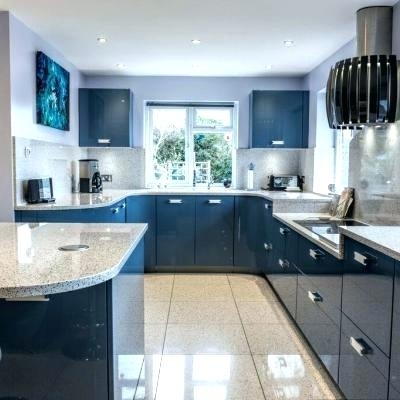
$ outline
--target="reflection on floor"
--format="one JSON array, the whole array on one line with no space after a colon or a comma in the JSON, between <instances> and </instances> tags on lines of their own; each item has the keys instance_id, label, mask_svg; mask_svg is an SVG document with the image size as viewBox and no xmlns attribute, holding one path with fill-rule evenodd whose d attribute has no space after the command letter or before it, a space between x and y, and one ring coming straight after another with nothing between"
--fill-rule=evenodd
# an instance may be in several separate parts
<instances>
[{"instance_id":1,"label":"reflection on floor","mask_svg":"<svg viewBox=\"0 0 400 400\"><path fill-rule=\"evenodd\" d=\"M249 275L203 274L194 275L184 274L147 274L145 278L145 357L143 365L129 355L124 355L116 361L118 369L120 391L119 397L123 400L227 400L272 400L276 399L309 400L341 399L325 372L310 351L263 278ZM141 374L136 388L130 387L128 382L133 382Z\"/></svg>"}]
</instances>

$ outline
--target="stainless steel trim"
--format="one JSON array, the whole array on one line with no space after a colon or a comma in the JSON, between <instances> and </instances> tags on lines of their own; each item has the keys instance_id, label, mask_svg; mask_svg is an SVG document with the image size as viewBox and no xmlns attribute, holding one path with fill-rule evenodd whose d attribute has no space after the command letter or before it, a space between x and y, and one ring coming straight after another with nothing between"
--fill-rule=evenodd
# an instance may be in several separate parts
<instances>
[{"instance_id":1,"label":"stainless steel trim","mask_svg":"<svg viewBox=\"0 0 400 400\"><path fill-rule=\"evenodd\" d=\"M372 352L372 349L367 345L363 339L359 338L350 337L350 344L353 349L361 356L363 356Z\"/></svg>"},{"instance_id":2,"label":"stainless steel trim","mask_svg":"<svg viewBox=\"0 0 400 400\"><path fill-rule=\"evenodd\" d=\"M285 141L283 140L272 140L271 144L274 145L284 145L285 143Z\"/></svg>"},{"instance_id":3,"label":"stainless steel trim","mask_svg":"<svg viewBox=\"0 0 400 400\"><path fill-rule=\"evenodd\" d=\"M308 291L308 296L314 303L317 302L323 302L323 298L318 292L314 292Z\"/></svg>"},{"instance_id":4,"label":"stainless steel trim","mask_svg":"<svg viewBox=\"0 0 400 400\"><path fill-rule=\"evenodd\" d=\"M170 204L181 204L183 203L182 199L169 199L168 202Z\"/></svg>"},{"instance_id":5,"label":"stainless steel trim","mask_svg":"<svg viewBox=\"0 0 400 400\"><path fill-rule=\"evenodd\" d=\"M51 300L43 295L40 295L36 296L21 297L9 298L4 299L8 302L49 302L47 301Z\"/></svg>"},{"instance_id":6,"label":"stainless steel trim","mask_svg":"<svg viewBox=\"0 0 400 400\"><path fill-rule=\"evenodd\" d=\"M221 204L222 202L222 200L218 199L209 199L208 202L208 204Z\"/></svg>"},{"instance_id":7,"label":"stainless steel trim","mask_svg":"<svg viewBox=\"0 0 400 400\"><path fill-rule=\"evenodd\" d=\"M310 257L311 257L316 260L325 256L325 253L318 249L314 250L315 249L310 249L309 252Z\"/></svg>"},{"instance_id":8,"label":"stainless steel trim","mask_svg":"<svg viewBox=\"0 0 400 400\"><path fill-rule=\"evenodd\" d=\"M111 139L99 139L96 141L100 144L109 144L111 143Z\"/></svg>"}]
</instances>

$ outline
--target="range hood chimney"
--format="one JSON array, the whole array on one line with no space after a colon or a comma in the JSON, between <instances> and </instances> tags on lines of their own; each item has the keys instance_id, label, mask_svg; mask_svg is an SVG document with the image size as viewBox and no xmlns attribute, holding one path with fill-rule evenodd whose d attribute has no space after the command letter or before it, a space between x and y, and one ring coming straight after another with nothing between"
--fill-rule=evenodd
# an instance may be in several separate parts
<instances>
[{"instance_id":1,"label":"range hood chimney","mask_svg":"<svg viewBox=\"0 0 400 400\"><path fill-rule=\"evenodd\" d=\"M357 47L358 57L351 58L337 62L331 69L327 84L326 101L328 121L330 127L335 129L342 128L359 129L365 126L381 126L385 124L395 122L399 115L400 107L398 107L399 96L398 89L398 70L399 70L396 56L392 55L392 30L393 8L389 6L364 7L357 12Z\"/></svg>"}]
</instances>

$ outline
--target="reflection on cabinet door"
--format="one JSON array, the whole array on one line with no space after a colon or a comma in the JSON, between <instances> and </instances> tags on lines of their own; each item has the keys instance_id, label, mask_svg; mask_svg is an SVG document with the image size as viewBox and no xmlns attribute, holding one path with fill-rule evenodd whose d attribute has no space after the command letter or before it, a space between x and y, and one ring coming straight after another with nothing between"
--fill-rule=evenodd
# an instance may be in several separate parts
<instances>
[{"instance_id":1,"label":"reflection on cabinet door","mask_svg":"<svg viewBox=\"0 0 400 400\"><path fill-rule=\"evenodd\" d=\"M400 400L400 329L400 263L396 261L395 266L394 294L393 307L393 312L392 335L391 351L390 372L390 381L389 400Z\"/></svg>"}]
</instances>

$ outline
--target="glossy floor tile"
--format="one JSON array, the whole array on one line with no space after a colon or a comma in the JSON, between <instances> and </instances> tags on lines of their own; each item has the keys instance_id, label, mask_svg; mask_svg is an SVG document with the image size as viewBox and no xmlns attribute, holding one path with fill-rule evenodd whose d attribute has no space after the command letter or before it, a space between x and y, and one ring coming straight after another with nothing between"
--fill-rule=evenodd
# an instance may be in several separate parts
<instances>
[{"instance_id":1,"label":"glossy floor tile","mask_svg":"<svg viewBox=\"0 0 400 400\"><path fill-rule=\"evenodd\" d=\"M316 400L342 399L333 383L311 351L264 278L245 274L145 274L144 287L145 302L144 307L145 355L143 365L138 369L138 357L132 358L137 363L129 368L129 354L120 358L126 375L132 375L132 380L126 381L120 376L120 399L131 398L133 381L138 381L133 400ZM138 320L132 315L131 320Z\"/></svg>"}]
</instances>

